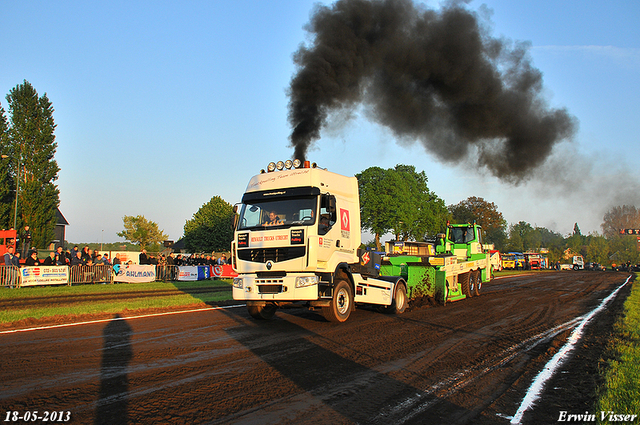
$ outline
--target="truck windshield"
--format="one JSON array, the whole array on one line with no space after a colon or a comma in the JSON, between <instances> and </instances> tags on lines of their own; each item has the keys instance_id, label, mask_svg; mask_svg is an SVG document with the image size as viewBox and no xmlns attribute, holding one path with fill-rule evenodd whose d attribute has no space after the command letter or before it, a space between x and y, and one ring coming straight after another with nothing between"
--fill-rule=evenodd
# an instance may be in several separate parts
<instances>
[{"instance_id":1,"label":"truck windshield","mask_svg":"<svg viewBox=\"0 0 640 425\"><path fill-rule=\"evenodd\" d=\"M257 228L280 227L285 226L302 225L306 226L314 224L316 220L317 196L279 199L273 199L257 202L243 204L239 217L238 230Z\"/></svg>"},{"instance_id":2,"label":"truck windshield","mask_svg":"<svg viewBox=\"0 0 640 425\"><path fill-rule=\"evenodd\" d=\"M456 244L465 244L474 240L474 234L473 227L451 227L450 230L450 234L449 236L451 241Z\"/></svg>"}]
</instances>

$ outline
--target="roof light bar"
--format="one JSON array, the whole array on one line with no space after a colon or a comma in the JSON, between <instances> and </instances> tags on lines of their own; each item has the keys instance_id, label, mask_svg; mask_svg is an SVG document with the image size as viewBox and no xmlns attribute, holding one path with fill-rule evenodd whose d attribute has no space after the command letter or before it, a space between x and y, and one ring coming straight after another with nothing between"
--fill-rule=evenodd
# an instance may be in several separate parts
<instances>
[{"instance_id":1,"label":"roof light bar","mask_svg":"<svg viewBox=\"0 0 640 425\"><path fill-rule=\"evenodd\" d=\"M315 163L312 164L314 165L310 165L309 161L304 161L304 163L298 159L290 160L274 162L270 162L267 167L266 172L281 171L285 169L289 170L291 169L316 167ZM261 174L265 172L264 170L261 170Z\"/></svg>"}]
</instances>

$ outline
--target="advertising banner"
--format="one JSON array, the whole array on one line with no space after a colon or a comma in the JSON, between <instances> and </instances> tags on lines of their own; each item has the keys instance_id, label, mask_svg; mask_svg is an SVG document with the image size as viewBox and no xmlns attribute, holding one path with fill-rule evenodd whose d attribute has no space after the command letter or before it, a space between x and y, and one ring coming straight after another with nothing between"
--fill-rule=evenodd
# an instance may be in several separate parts
<instances>
[{"instance_id":1,"label":"advertising banner","mask_svg":"<svg viewBox=\"0 0 640 425\"><path fill-rule=\"evenodd\" d=\"M210 275L209 266L182 266L178 267L179 272L178 279L180 281L193 281L209 279Z\"/></svg>"},{"instance_id":2,"label":"advertising banner","mask_svg":"<svg viewBox=\"0 0 640 425\"><path fill-rule=\"evenodd\" d=\"M138 264L126 265L123 264L119 265L114 265L113 268L115 275L114 282L139 283L148 282L152 282L156 280L156 270L154 265L136 265Z\"/></svg>"},{"instance_id":3,"label":"advertising banner","mask_svg":"<svg viewBox=\"0 0 640 425\"><path fill-rule=\"evenodd\" d=\"M67 284L69 280L69 268L66 266L35 266L31 267L22 267L20 270L21 286L48 285L54 285Z\"/></svg>"},{"instance_id":4,"label":"advertising banner","mask_svg":"<svg viewBox=\"0 0 640 425\"><path fill-rule=\"evenodd\" d=\"M239 275L235 272L234 272L232 267L229 263L225 265L218 265L212 266L212 276L216 278L220 278L224 279L237 277Z\"/></svg>"},{"instance_id":5,"label":"advertising banner","mask_svg":"<svg viewBox=\"0 0 640 425\"><path fill-rule=\"evenodd\" d=\"M179 272L178 279L180 281L197 281L198 279L198 267L196 266L181 266L179 267L178 268Z\"/></svg>"}]
</instances>

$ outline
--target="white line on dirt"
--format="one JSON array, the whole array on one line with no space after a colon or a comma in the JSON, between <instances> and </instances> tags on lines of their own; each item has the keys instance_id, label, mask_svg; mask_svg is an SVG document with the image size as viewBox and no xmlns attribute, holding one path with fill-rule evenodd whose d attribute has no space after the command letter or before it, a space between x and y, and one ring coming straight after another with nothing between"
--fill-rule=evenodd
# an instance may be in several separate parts
<instances>
[{"instance_id":1,"label":"white line on dirt","mask_svg":"<svg viewBox=\"0 0 640 425\"><path fill-rule=\"evenodd\" d=\"M118 317L89 321L71 323L54 325L12 330L0 331L0 335L22 332L26 332L38 330L45 330L57 328L76 326L124 320L129 320L152 317L188 313L236 308L239 307L245 307L245 303L240 305L216 307L211 307L196 309L175 311L171 312L157 313L134 316L126 317Z\"/></svg>"},{"instance_id":2,"label":"white line on dirt","mask_svg":"<svg viewBox=\"0 0 640 425\"><path fill-rule=\"evenodd\" d=\"M566 344L552 358L538 374L529 388L518 409L511 420L510 424L520 424L523 416L526 411L532 407L539 398L547 381L551 378L566 359L567 355L573 350L579 341L586 326L596 314L603 310L606 306L629 281L631 277L630 275L625 282L621 285L602 301L600 305L589 313L574 330L571 334Z\"/></svg>"}]
</instances>

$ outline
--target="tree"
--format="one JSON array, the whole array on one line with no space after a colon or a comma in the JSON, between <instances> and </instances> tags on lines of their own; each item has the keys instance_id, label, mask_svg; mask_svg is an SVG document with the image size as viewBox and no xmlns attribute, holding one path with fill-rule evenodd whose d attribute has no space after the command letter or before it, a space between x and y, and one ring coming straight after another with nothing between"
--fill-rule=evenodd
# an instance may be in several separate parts
<instances>
[{"instance_id":1,"label":"tree","mask_svg":"<svg viewBox=\"0 0 640 425\"><path fill-rule=\"evenodd\" d=\"M123 216L124 230L116 234L121 237L122 237L131 242L139 245L141 249L146 249L153 245L158 244L168 238L158 227L157 223L148 220L143 216Z\"/></svg>"},{"instance_id":2,"label":"tree","mask_svg":"<svg viewBox=\"0 0 640 425\"><path fill-rule=\"evenodd\" d=\"M0 153L3 157L0 161L0 228L7 229L13 227L13 205L15 190L15 181L11 175L11 155L8 128L8 124L4 108L0 107Z\"/></svg>"},{"instance_id":3,"label":"tree","mask_svg":"<svg viewBox=\"0 0 640 425\"><path fill-rule=\"evenodd\" d=\"M577 222L574 225L573 231L573 235L582 236L580 229Z\"/></svg>"},{"instance_id":4,"label":"tree","mask_svg":"<svg viewBox=\"0 0 640 425\"><path fill-rule=\"evenodd\" d=\"M393 168L385 170L379 167L371 167L356 175L359 184L361 224L363 229L371 231L375 236L376 249L381 250L380 236L392 231L397 238L412 239L423 239L427 233L434 234L442 229L448 217L448 213L443 200L430 191L427 185L428 180L424 171L417 173L414 166L404 165L397 165Z\"/></svg>"},{"instance_id":5,"label":"tree","mask_svg":"<svg viewBox=\"0 0 640 425\"><path fill-rule=\"evenodd\" d=\"M609 244L607 240L604 236L599 235L590 235L587 237L586 250L586 259L590 262L596 262L604 265L608 265L609 255Z\"/></svg>"},{"instance_id":6,"label":"tree","mask_svg":"<svg viewBox=\"0 0 640 425\"><path fill-rule=\"evenodd\" d=\"M229 250L233 237L233 222L234 214L232 205L228 203L218 196L214 196L209 202L205 204L194 214L192 219L186 222L184 228L184 240L186 249L193 252L202 252L225 251Z\"/></svg>"},{"instance_id":7,"label":"tree","mask_svg":"<svg viewBox=\"0 0 640 425\"><path fill-rule=\"evenodd\" d=\"M455 205L450 205L448 209L452 216L452 220L457 223L470 223L474 221L481 226L485 234L485 241L494 243L497 249L503 249L507 238L506 233L507 223L502 214L494 203L486 201L480 197L472 196Z\"/></svg>"},{"instance_id":8,"label":"tree","mask_svg":"<svg viewBox=\"0 0 640 425\"><path fill-rule=\"evenodd\" d=\"M416 172L415 167L401 164L395 166L392 172L398 174L403 185L406 190L402 195L402 211L401 221L394 227L396 235L402 235L403 240L422 240L428 235L434 235L442 230L449 216L443 200L428 188L428 179L424 171Z\"/></svg>"},{"instance_id":9,"label":"tree","mask_svg":"<svg viewBox=\"0 0 640 425\"><path fill-rule=\"evenodd\" d=\"M618 237L620 229L629 228L640 228L640 210L636 209L636 207L631 205L615 206L605 213L601 227L603 231L603 235L608 238Z\"/></svg>"},{"instance_id":10,"label":"tree","mask_svg":"<svg viewBox=\"0 0 640 425\"><path fill-rule=\"evenodd\" d=\"M52 104L44 93L40 98L32 85L25 80L23 84L16 86L7 96L11 123L8 127L8 154L11 158L12 175L19 180L17 228L21 228L26 225L30 226L32 235L32 247L44 248L53 240L56 223L56 210L59 204L59 191L54 182L58 177L59 168L54 158L57 146L54 133L55 127Z\"/></svg>"},{"instance_id":11,"label":"tree","mask_svg":"<svg viewBox=\"0 0 640 425\"><path fill-rule=\"evenodd\" d=\"M528 223L523 221L518 222L520 223L509 225L509 236L508 251L523 252L528 248L525 243L530 233L534 230L532 226Z\"/></svg>"}]
</instances>

